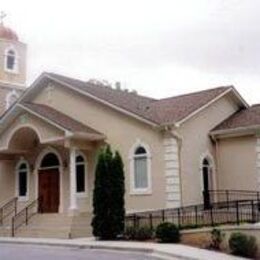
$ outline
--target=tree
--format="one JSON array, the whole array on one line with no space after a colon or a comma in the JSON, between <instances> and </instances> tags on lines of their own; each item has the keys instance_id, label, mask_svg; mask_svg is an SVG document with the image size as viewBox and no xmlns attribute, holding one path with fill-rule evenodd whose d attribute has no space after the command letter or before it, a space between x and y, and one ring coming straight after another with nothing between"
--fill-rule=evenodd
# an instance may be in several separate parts
<instances>
[{"instance_id":1,"label":"tree","mask_svg":"<svg viewBox=\"0 0 260 260\"><path fill-rule=\"evenodd\" d=\"M113 167L111 179L111 191L114 204L113 202L112 204L113 208L112 210L114 213L116 230L117 234L122 234L124 231L125 209L124 199L125 191L124 172L124 168L122 159L118 151L116 151L115 155L113 158Z\"/></svg>"},{"instance_id":2,"label":"tree","mask_svg":"<svg viewBox=\"0 0 260 260\"><path fill-rule=\"evenodd\" d=\"M110 146L108 146L99 152L97 164L95 174L95 184L93 198L93 217L92 221L93 233L94 236L104 240L114 239L123 232L124 228L125 209L124 208L124 195L125 191L124 182L124 176L123 163L120 155L117 151L114 156L111 151Z\"/></svg>"}]
</instances>

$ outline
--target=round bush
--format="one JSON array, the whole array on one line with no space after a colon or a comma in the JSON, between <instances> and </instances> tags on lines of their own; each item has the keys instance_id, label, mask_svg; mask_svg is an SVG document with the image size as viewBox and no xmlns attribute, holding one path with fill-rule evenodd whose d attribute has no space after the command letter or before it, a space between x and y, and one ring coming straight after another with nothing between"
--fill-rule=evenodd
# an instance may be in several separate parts
<instances>
[{"instance_id":1,"label":"round bush","mask_svg":"<svg viewBox=\"0 0 260 260\"><path fill-rule=\"evenodd\" d=\"M156 230L156 236L162 244L163 243L176 243L180 242L180 232L178 227L177 229L177 226L171 223L166 222L159 225L158 226Z\"/></svg>"},{"instance_id":2,"label":"round bush","mask_svg":"<svg viewBox=\"0 0 260 260\"><path fill-rule=\"evenodd\" d=\"M232 254L239 256L245 257L254 258L257 252L257 246L255 237L246 235L238 232L234 233L232 233L229 239L229 246L231 250Z\"/></svg>"}]
</instances>

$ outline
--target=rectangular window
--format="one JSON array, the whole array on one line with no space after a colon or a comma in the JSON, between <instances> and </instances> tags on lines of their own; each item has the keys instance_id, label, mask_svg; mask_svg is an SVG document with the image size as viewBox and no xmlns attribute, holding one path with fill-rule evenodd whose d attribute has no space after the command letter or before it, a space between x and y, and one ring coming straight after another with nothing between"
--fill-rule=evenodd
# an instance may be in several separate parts
<instances>
[{"instance_id":1,"label":"rectangular window","mask_svg":"<svg viewBox=\"0 0 260 260\"><path fill-rule=\"evenodd\" d=\"M20 171L19 174L19 196L22 197L27 195L27 172L25 171Z\"/></svg>"},{"instance_id":2,"label":"rectangular window","mask_svg":"<svg viewBox=\"0 0 260 260\"><path fill-rule=\"evenodd\" d=\"M85 165L83 164L81 164L76 166L76 182L77 192L85 192Z\"/></svg>"},{"instance_id":3,"label":"rectangular window","mask_svg":"<svg viewBox=\"0 0 260 260\"><path fill-rule=\"evenodd\" d=\"M137 189L143 189L148 188L148 182L147 165L147 158L143 158L141 157L139 158L135 158L134 163L135 177L134 175L135 182L134 182L136 190Z\"/></svg>"}]
</instances>

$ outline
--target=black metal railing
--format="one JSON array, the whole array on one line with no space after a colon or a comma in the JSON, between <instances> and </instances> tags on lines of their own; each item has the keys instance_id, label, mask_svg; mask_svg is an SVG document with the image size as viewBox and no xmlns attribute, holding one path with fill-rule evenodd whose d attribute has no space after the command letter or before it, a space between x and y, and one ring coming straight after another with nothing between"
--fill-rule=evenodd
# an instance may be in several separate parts
<instances>
[{"instance_id":1,"label":"black metal railing","mask_svg":"<svg viewBox=\"0 0 260 260\"><path fill-rule=\"evenodd\" d=\"M151 211L141 212L127 215L125 221L126 219L126 226L132 226L136 227L141 226L149 226L152 228L154 228L161 223L166 222L170 222L176 224L179 228L184 229L195 228L207 226L214 226L226 224L236 224L238 225L242 223L254 223L260 221L259 206L259 202L256 200L244 200L242 201L222 202L212 203L209 209L204 209L204 204L191 206L172 209L167 209Z\"/></svg>"},{"instance_id":2,"label":"black metal railing","mask_svg":"<svg viewBox=\"0 0 260 260\"><path fill-rule=\"evenodd\" d=\"M5 219L9 216L14 215L16 215L17 211L17 199L18 201L17 197L11 199L0 208L0 225L3 225L4 219Z\"/></svg>"},{"instance_id":3,"label":"black metal railing","mask_svg":"<svg viewBox=\"0 0 260 260\"><path fill-rule=\"evenodd\" d=\"M41 198L38 198L32 202L26 207L17 213L12 219L12 237L14 237L17 230L19 228L24 225L28 225L30 219L35 215L42 212L41 208Z\"/></svg>"},{"instance_id":4,"label":"black metal railing","mask_svg":"<svg viewBox=\"0 0 260 260\"><path fill-rule=\"evenodd\" d=\"M224 202L228 203L234 201L247 201L249 200L260 201L260 193L259 191L239 190L206 190L208 191L203 191L204 204L204 208L206 209L210 208L212 203L220 202Z\"/></svg>"}]
</instances>

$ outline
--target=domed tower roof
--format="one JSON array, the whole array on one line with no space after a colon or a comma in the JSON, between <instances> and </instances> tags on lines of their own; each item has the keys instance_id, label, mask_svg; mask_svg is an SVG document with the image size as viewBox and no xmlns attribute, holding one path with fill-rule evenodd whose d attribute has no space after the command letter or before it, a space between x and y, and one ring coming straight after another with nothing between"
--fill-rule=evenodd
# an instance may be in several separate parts
<instances>
[{"instance_id":1,"label":"domed tower roof","mask_svg":"<svg viewBox=\"0 0 260 260\"><path fill-rule=\"evenodd\" d=\"M0 23L0 39L2 39L14 41L19 41L19 39L17 33L11 29L7 27L2 23Z\"/></svg>"},{"instance_id":2,"label":"domed tower roof","mask_svg":"<svg viewBox=\"0 0 260 260\"><path fill-rule=\"evenodd\" d=\"M0 39L2 39L14 41L19 41L18 34L17 36L16 32L9 28L5 26L3 21L6 16L6 15L2 10L0 13Z\"/></svg>"}]
</instances>

